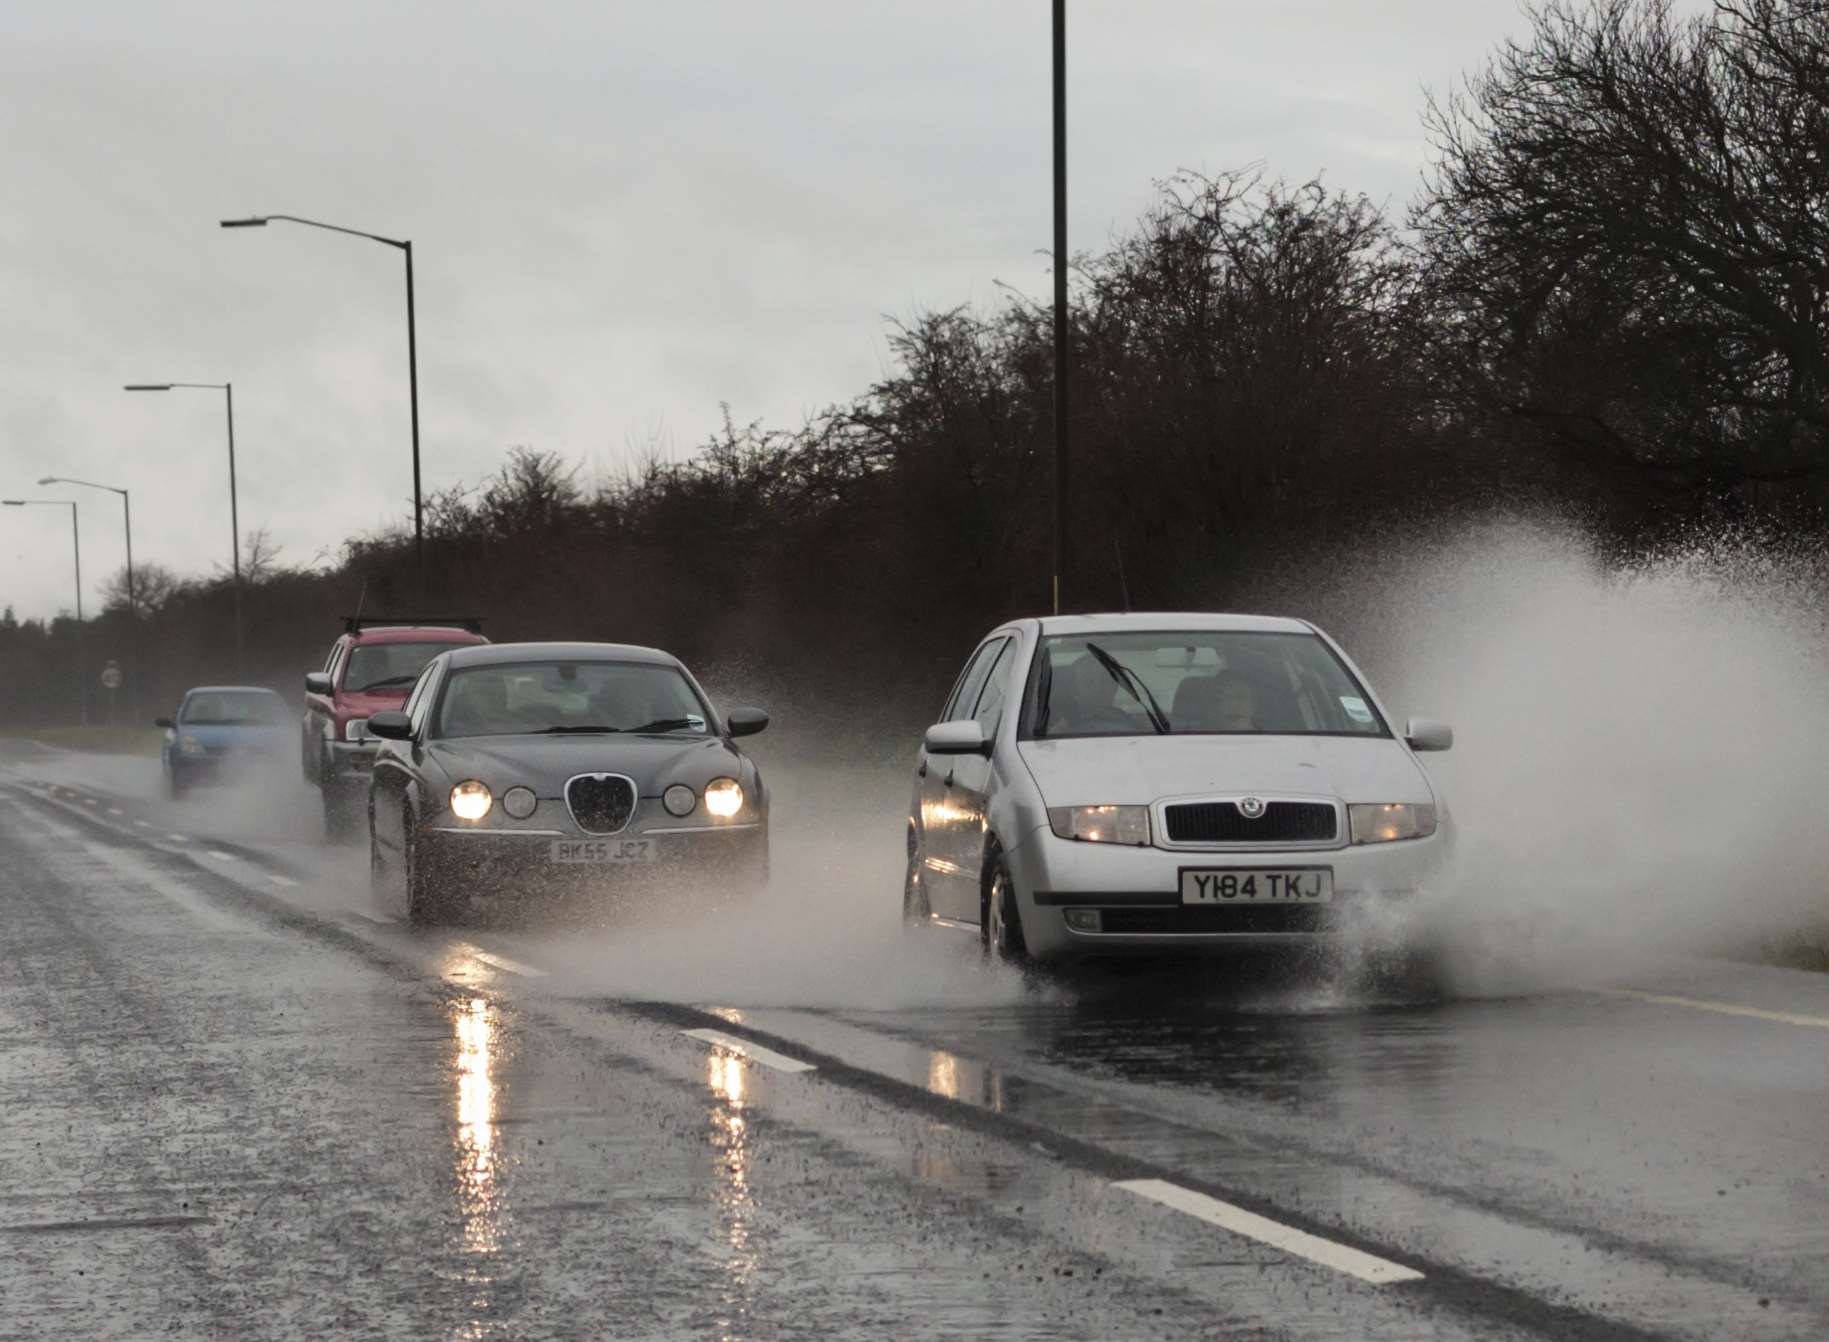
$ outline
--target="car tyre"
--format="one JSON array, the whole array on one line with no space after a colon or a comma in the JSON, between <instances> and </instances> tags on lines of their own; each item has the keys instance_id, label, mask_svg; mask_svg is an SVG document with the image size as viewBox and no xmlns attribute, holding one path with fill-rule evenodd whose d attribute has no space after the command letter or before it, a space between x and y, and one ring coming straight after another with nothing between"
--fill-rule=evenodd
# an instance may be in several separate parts
<instances>
[{"instance_id":1,"label":"car tyre","mask_svg":"<svg viewBox=\"0 0 1829 1342\"><path fill-rule=\"evenodd\" d=\"M1024 964L1028 958L1014 886L1007 863L1001 851L995 851L988 867L981 914L981 940L987 956L1005 964Z\"/></svg>"},{"instance_id":2,"label":"car tyre","mask_svg":"<svg viewBox=\"0 0 1829 1342\"><path fill-rule=\"evenodd\" d=\"M448 914L443 897L434 889L428 873L416 854L415 823L413 812L409 808L403 812L403 852L402 861L408 919L415 925L430 926L447 920Z\"/></svg>"}]
</instances>

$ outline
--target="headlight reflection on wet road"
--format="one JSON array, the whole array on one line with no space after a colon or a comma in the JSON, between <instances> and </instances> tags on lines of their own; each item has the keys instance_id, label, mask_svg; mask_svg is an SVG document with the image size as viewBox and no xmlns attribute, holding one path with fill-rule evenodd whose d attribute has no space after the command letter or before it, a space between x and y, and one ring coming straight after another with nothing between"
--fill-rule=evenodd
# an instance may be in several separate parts
<instances>
[{"instance_id":1,"label":"headlight reflection on wet road","mask_svg":"<svg viewBox=\"0 0 1829 1342\"><path fill-rule=\"evenodd\" d=\"M751 1153L745 1103L749 1080L746 1059L727 1051L715 1048L707 1057L707 1082L717 1101L711 1112L711 1144L720 1157L721 1181L716 1195L721 1233L726 1250L722 1316L717 1320L721 1336L734 1337L746 1331L752 1304L750 1294L759 1259L751 1244L751 1222L755 1206L749 1183Z\"/></svg>"},{"instance_id":2,"label":"headlight reflection on wet road","mask_svg":"<svg viewBox=\"0 0 1829 1342\"><path fill-rule=\"evenodd\" d=\"M496 1201L495 1121L497 1096L490 1069L497 1028L488 999L473 998L456 1002L453 1015L457 1049L455 1064L457 1075L457 1129L455 1139L455 1175L464 1222L462 1249L473 1255L495 1255L501 1243Z\"/></svg>"}]
</instances>

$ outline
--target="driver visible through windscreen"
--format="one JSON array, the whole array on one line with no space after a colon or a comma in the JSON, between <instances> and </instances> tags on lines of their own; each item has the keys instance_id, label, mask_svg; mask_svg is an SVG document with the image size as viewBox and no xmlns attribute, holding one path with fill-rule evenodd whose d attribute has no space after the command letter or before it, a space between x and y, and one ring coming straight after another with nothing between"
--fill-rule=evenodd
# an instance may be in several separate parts
<instances>
[{"instance_id":1,"label":"driver visible through windscreen","mask_svg":"<svg viewBox=\"0 0 1829 1342\"><path fill-rule=\"evenodd\" d=\"M710 734L709 712L685 677L673 666L613 661L490 665L455 671L444 690L432 736L443 739L493 735L595 733Z\"/></svg>"},{"instance_id":2,"label":"driver visible through windscreen","mask_svg":"<svg viewBox=\"0 0 1829 1342\"><path fill-rule=\"evenodd\" d=\"M1366 693L1330 648L1318 637L1298 633L1164 631L1057 637L1045 640L1023 719L1032 738L1158 734L1388 735Z\"/></svg>"}]
</instances>

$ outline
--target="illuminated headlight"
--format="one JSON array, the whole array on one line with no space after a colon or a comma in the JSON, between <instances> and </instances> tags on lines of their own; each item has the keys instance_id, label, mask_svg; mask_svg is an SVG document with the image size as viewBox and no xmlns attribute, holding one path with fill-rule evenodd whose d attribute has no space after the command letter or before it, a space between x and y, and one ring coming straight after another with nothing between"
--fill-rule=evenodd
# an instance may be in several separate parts
<instances>
[{"instance_id":1,"label":"illuminated headlight","mask_svg":"<svg viewBox=\"0 0 1829 1342\"><path fill-rule=\"evenodd\" d=\"M350 719L345 728L345 740L351 742L358 742L368 739L367 718Z\"/></svg>"},{"instance_id":2,"label":"illuminated headlight","mask_svg":"<svg viewBox=\"0 0 1829 1342\"><path fill-rule=\"evenodd\" d=\"M704 790L704 800L707 810L715 816L726 818L736 815L743 805L743 791L735 779L724 777L712 780Z\"/></svg>"},{"instance_id":3,"label":"illuminated headlight","mask_svg":"<svg viewBox=\"0 0 1829 1342\"><path fill-rule=\"evenodd\" d=\"M186 735L179 738L178 747L180 753L188 755L200 755L206 753L205 748L199 739L193 736Z\"/></svg>"},{"instance_id":4,"label":"illuminated headlight","mask_svg":"<svg viewBox=\"0 0 1829 1342\"><path fill-rule=\"evenodd\" d=\"M523 786L511 787L502 797L502 806L507 815L516 820L523 820L532 815L537 805L537 795L530 789ZM488 792L484 788L485 798ZM488 808L485 803L484 813Z\"/></svg>"},{"instance_id":5,"label":"illuminated headlight","mask_svg":"<svg viewBox=\"0 0 1829 1342\"><path fill-rule=\"evenodd\" d=\"M1139 805L1094 805L1048 808L1049 825L1058 837L1089 842L1117 843L1133 846L1148 846L1150 839L1148 807Z\"/></svg>"},{"instance_id":6,"label":"illuminated headlight","mask_svg":"<svg viewBox=\"0 0 1829 1342\"><path fill-rule=\"evenodd\" d=\"M450 797L451 810L460 819L473 822L482 820L489 812L493 804L493 797L487 785L475 780L469 780L460 783L453 788Z\"/></svg>"},{"instance_id":7,"label":"illuminated headlight","mask_svg":"<svg viewBox=\"0 0 1829 1342\"><path fill-rule=\"evenodd\" d=\"M662 798L665 809L674 817L686 817L697 807L697 794L688 786L681 784L675 784L666 789ZM731 813L734 813L735 806L740 806L740 789Z\"/></svg>"},{"instance_id":8,"label":"illuminated headlight","mask_svg":"<svg viewBox=\"0 0 1829 1342\"><path fill-rule=\"evenodd\" d=\"M1363 844L1427 837L1436 831L1436 810L1432 804L1354 804L1349 807L1352 843Z\"/></svg>"}]
</instances>

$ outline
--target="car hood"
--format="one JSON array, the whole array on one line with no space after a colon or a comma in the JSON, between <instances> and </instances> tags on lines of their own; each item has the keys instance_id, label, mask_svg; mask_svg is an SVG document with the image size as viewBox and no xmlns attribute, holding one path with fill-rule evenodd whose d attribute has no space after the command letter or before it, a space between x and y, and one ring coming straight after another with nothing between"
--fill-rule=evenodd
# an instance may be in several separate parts
<instances>
[{"instance_id":1,"label":"car hood","mask_svg":"<svg viewBox=\"0 0 1829 1342\"><path fill-rule=\"evenodd\" d=\"M364 718L378 712L401 708L413 687L409 685L391 689L339 692L335 700L336 708L340 714L350 718Z\"/></svg>"},{"instance_id":2,"label":"car hood","mask_svg":"<svg viewBox=\"0 0 1829 1342\"><path fill-rule=\"evenodd\" d=\"M618 773L630 776L643 796L655 796L676 781L699 788L720 775L733 776L748 784L745 756L721 739L578 735L549 737L486 737L428 743L427 755L456 782L475 777L498 793L516 785L532 787L542 799L559 799L566 781L577 774L596 772Z\"/></svg>"},{"instance_id":3,"label":"car hood","mask_svg":"<svg viewBox=\"0 0 1829 1342\"><path fill-rule=\"evenodd\" d=\"M1432 790L1418 763L1394 739L1308 736L1189 736L1079 738L1020 742L1018 751L1037 783L1046 805L1146 804L1166 797L1219 793L1250 793L1327 796L1350 802L1432 803Z\"/></svg>"}]
</instances>

